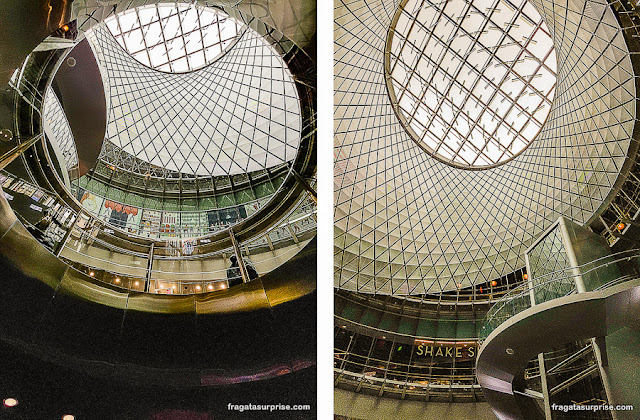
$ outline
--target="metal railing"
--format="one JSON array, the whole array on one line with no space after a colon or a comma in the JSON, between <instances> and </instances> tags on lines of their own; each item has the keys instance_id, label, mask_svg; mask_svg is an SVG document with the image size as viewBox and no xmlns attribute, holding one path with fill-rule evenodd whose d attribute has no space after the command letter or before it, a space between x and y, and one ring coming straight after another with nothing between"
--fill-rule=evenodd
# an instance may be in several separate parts
<instances>
[{"instance_id":1,"label":"metal railing","mask_svg":"<svg viewBox=\"0 0 640 420\"><path fill-rule=\"evenodd\" d=\"M342 388L355 388L356 391L361 392L364 388L388 395L391 394L399 394L407 396L413 395L416 396L443 397L447 398L452 397L477 401L483 400L481 388L479 384L471 384L452 382L448 380L440 381L435 380L431 382L427 380L416 382L399 381L381 377L376 377L363 373L358 373L348 372L340 369L334 368L334 381L336 386Z\"/></svg>"},{"instance_id":2,"label":"metal railing","mask_svg":"<svg viewBox=\"0 0 640 420\"><path fill-rule=\"evenodd\" d=\"M159 239L171 237L176 238L187 238L205 236L211 233L222 231L239 222L244 220L260 209L272 196L263 197L243 203L223 207L189 211L185 210L165 210L153 208L147 208L120 202L116 199L104 196L91 191L86 191L96 199L98 208L94 209L85 206L86 211L114 229L118 229L127 233L138 236ZM131 215L127 219L137 219L136 221L126 220L110 221L111 207L119 206L136 212L135 216ZM212 213L230 216L228 220L217 220L209 222L208 214Z\"/></svg>"},{"instance_id":3,"label":"metal railing","mask_svg":"<svg viewBox=\"0 0 640 420\"><path fill-rule=\"evenodd\" d=\"M531 296L534 295L537 304L576 293L575 280L577 276L594 275L600 275L613 264L618 265L625 262L635 262L640 265L640 250L632 249L596 259L580 266L561 269L532 279L531 283L526 283L504 295L486 314L480 333L480 339L484 340L501 324L513 316L531 307ZM600 290L640 277L638 272L619 275L614 279L594 287L587 291Z\"/></svg>"},{"instance_id":4,"label":"metal railing","mask_svg":"<svg viewBox=\"0 0 640 420\"><path fill-rule=\"evenodd\" d=\"M419 362L413 359L407 363L395 359L393 355L384 354L382 358L373 356L368 348L361 352L354 349L334 348L334 383L336 387L353 390L359 392L366 390L374 391L380 395L384 393L388 394L446 396L453 394L458 397L471 399L482 398L480 386L477 382L475 374L475 363L469 361L465 364L457 365L450 362Z\"/></svg>"},{"instance_id":5,"label":"metal railing","mask_svg":"<svg viewBox=\"0 0 640 420\"><path fill-rule=\"evenodd\" d=\"M356 391L374 390L380 393L397 393L405 395L423 395L432 391L442 392L444 396L453 392L462 398L477 398L475 392L480 390L475 373L475 357L478 347L476 341L449 340L445 339L431 341L419 340L415 337L403 337L410 339L398 340L387 333L377 336L348 329L338 324L334 329L334 378L335 386Z\"/></svg>"},{"instance_id":6,"label":"metal railing","mask_svg":"<svg viewBox=\"0 0 640 420\"><path fill-rule=\"evenodd\" d=\"M110 242L92 236L89 232L75 230L80 233L64 246L61 256L78 270L87 273L94 273L91 277L118 287L160 293L183 294L202 293L227 288L222 283L235 280L228 277L228 257L234 254L233 249L219 250L211 254L187 256L177 255L171 257L154 255L149 266L149 254L120 249ZM296 239L292 234L297 234L302 241L315 234L315 220L305 225L297 232L292 228L286 228L296 223L300 224L304 220L314 218L315 211L289 221L283 226L276 226L259 237L241 244L244 259L249 262L262 275L272 270L299 251L299 247L291 247L297 244ZM277 241L264 239L275 231L283 230ZM114 257L114 253L120 254L123 259L119 260ZM108 255L101 257L98 248ZM212 269L203 268L201 263ZM275 255L275 250L281 250ZM268 248L270 242L272 249Z\"/></svg>"},{"instance_id":7,"label":"metal railing","mask_svg":"<svg viewBox=\"0 0 640 420\"><path fill-rule=\"evenodd\" d=\"M463 386L467 387L478 384L475 377L475 367L428 367L411 364L390 362L386 360L371 358L366 359L366 355L352 357L354 353L349 353L336 349L334 355L334 371L338 373L347 373L353 375L362 375L371 380L391 382L408 386L432 385L449 386ZM360 358L364 362L357 362Z\"/></svg>"},{"instance_id":8,"label":"metal railing","mask_svg":"<svg viewBox=\"0 0 640 420\"><path fill-rule=\"evenodd\" d=\"M117 287L154 293L188 294L208 292L226 288L239 282L228 274L230 256L237 253L233 248L207 250L208 238L189 238L190 247L183 247L185 239L170 237L154 246L147 242L138 242L134 237L124 236L113 230L110 225L92 218L84 210L77 214L54 196L27 182L12 177L11 186L19 180L26 189L6 189L12 195L19 194L28 197L38 191L42 196L37 203L47 209L39 222L21 217L20 211L12 205L17 216L38 241L77 270L95 279ZM317 225L316 220L317 204L304 194L291 209L281 217L279 222L260 234L239 243L239 251L244 259L254 267L259 275L266 274L294 256L306 242L315 236ZM51 219L44 229L40 224L46 218Z\"/></svg>"}]
</instances>

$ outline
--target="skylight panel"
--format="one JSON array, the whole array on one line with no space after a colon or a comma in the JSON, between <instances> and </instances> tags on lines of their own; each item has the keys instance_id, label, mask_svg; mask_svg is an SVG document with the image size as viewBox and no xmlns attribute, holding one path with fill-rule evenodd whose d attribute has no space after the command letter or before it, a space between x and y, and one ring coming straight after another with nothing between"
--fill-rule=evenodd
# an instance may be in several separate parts
<instances>
[{"instance_id":1,"label":"skylight panel","mask_svg":"<svg viewBox=\"0 0 640 420\"><path fill-rule=\"evenodd\" d=\"M197 70L213 62L235 42L240 34L242 25L220 11L191 4L157 4L141 7L118 14L105 21L107 27L122 48L144 65L163 72L182 73Z\"/></svg>"},{"instance_id":2,"label":"skylight panel","mask_svg":"<svg viewBox=\"0 0 640 420\"><path fill-rule=\"evenodd\" d=\"M410 0L401 5L392 24L386 46L388 90L399 119L409 134L420 146L437 159L456 167L479 169L493 167L511 160L520 153L535 139L550 111L556 83L556 64L553 43L543 19L527 1L495 0L489 3L452 0L438 3L427 0Z\"/></svg>"}]
</instances>

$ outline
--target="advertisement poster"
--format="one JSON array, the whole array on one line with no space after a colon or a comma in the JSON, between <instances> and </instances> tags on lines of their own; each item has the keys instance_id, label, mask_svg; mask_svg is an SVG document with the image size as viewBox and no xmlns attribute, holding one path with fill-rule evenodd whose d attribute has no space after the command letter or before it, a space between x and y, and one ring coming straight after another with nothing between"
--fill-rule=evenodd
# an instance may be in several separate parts
<instances>
[{"instance_id":1,"label":"advertisement poster","mask_svg":"<svg viewBox=\"0 0 640 420\"><path fill-rule=\"evenodd\" d=\"M99 197L89 192L84 192L80 201L83 207L89 212L97 216L104 201L103 197Z\"/></svg>"},{"instance_id":2,"label":"advertisement poster","mask_svg":"<svg viewBox=\"0 0 640 420\"><path fill-rule=\"evenodd\" d=\"M112 225L120 228L129 232L133 232L138 227L141 217L141 212L139 208L133 206L125 205L108 199L104 201L104 209L102 210L105 220Z\"/></svg>"},{"instance_id":3,"label":"advertisement poster","mask_svg":"<svg viewBox=\"0 0 640 420\"><path fill-rule=\"evenodd\" d=\"M145 210L140 213L142 213L140 223L140 234L147 235L153 237L157 237L159 233L161 217L161 212L152 210Z\"/></svg>"}]
</instances>

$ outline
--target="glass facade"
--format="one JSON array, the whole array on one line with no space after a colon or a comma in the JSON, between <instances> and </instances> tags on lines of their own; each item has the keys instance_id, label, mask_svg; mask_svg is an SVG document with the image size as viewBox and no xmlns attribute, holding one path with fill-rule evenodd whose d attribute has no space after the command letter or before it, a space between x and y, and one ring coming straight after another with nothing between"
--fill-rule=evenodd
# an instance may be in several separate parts
<instances>
[{"instance_id":1,"label":"glass facade","mask_svg":"<svg viewBox=\"0 0 640 420\"><path fill-rule=\"evenodd\" d=\"M530 272L533 284L536 303L541 303L554 298L564 296L576 289L575 279L571 277L572 273L570 269L572 265L569 260L562 237L560 224L553 229L534 246L528 253Z\"/></svg>"},{"instance_id":2,"label":"glass facade","mask_svg":"<svg viewBox=\"0 0 640 420\"><path fill-rule=\"evenodd\" d=\"M68 171L71 171L78 166L78 157L74 138L59 100L51 88L49 88L46 93L44 98L43 119L45 126L45 132L48 132L48 136L51 142L54 142L62 154L63 164Z\"/></svg>"}]
</instances>

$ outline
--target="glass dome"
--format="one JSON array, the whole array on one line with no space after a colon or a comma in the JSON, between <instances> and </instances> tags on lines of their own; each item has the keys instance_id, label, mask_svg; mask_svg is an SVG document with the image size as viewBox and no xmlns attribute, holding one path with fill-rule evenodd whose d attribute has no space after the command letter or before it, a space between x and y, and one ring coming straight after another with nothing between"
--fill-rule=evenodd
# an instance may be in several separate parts
<instances>
[{"instance_id":1,"label":"glass dome","mask_svg":"<svg viewBox=\"0 0 640 420\"><path fill-rule=\"evenodd\" d=\"M402 124L416 142L434 157L453 166L465 168L487 168L506 162L519 154L534 140L549 114L556 86L556 58L551 36L541 16L528 1L499 0L488 2L468 2L461 0L437 3L418 0L408 0L398 9L387 38L386 70L389 78L387 84L394 108Z\"/></svg>"},{"instance_id":2,"label":"glass dome","mask_svg":"<svg viewBox=\"0 0 640 420\"><path fill-rule=\"evenodd\" d=\"M239 31L243 26L219 10L188 4L156 4L127 10L105 20L107 27L119 44L133 57L141 63L154 69L174 73L194 71L212 62L227 50L239 38Z\"/></svg>"},{"instance_id":3,"label":"glass dome","mask_svg":"<svg viewBox=\"0 0 640 420\"><path fill-rule=\"evenodd\" d=\"M86 210L113 226L131 234L155 238L188 238L204 236L223 230L252 216L268 203L283 183L298 155L303 127L301 101L291 71L285 62L279 45L245 24L241 18L233 19L217 9L177 3L147 6L124 11L93 27L85 33L100 70L107 103L107 121L105 138L97 161L87 173L71 180L71 191ZM50 88L45 96L52 105L45 108L46 119L61 144L76 145L62 109L55 99L55 93ZM164 64L154 63L154 50L163 47L170 61ZM193 57L200 53L207 55L207 64L195 67ZM162 41L153 35L158 27L163 30ZM180 50L184 60L172 55L172 50ZM178 62L190 65L189 69L177 67ZM64 149L60 155L74 155ZM197 51L190 49L194 44L199 46Z\"/></svg>"},{"instance_id":4,"label":"glass dome","mask_svg":"<svg viewBox=\"0 0 640 420\"><path fill-rule=\"evenodd\" d=\"M111 21L93 28L87 35L103 72L110 105L106 137L107 142L136 158L160 168L189 175L206 176L232 175L267 169L292 160L296 155L300 140L301 123L299 98L291 73L278 52L260 34L243 25L241 33L228 51L209 66L187 73L173 74L157 71L139 64L138 53L130 54L134 49L132 37L114 35L111 26L121 18L117 15ZM157 10L162 17L163 6L153 6L153 8L123 12L122 17L135 13L138 17L145 10ZM102 153L108 164L118 167L124 163L115 160L114 154ZM213 10L209 15L218 17L218 26L222 25L219 14ZM141 38L135 41L142 48L148 42ZM182 53L189 53L183 46L189 41L182 37ZM128 47L128 52L121 48L122 38ZM167 44L162 47L172 49Z\"/></svg>"}]
</instances>

